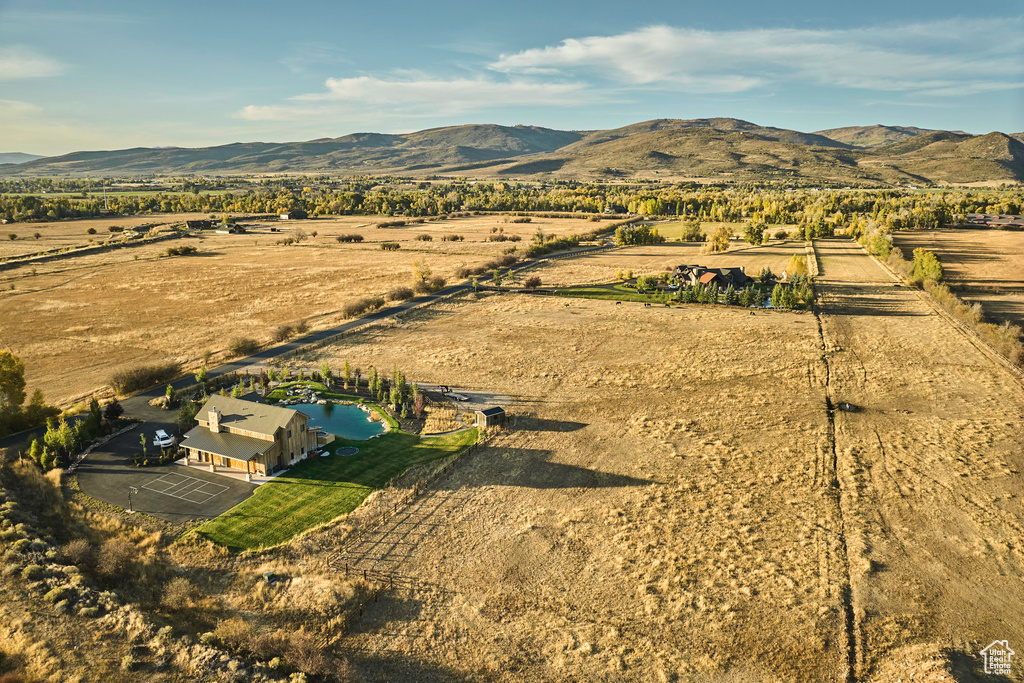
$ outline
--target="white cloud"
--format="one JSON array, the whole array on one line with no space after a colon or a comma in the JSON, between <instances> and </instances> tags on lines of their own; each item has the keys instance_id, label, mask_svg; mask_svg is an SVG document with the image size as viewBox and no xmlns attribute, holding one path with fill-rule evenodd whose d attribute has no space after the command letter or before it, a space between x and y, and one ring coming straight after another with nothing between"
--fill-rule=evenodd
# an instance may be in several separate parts
<instances>
[{"instance_id":1,"label":"white cloud","mask_svg":"<svg viewBox=\"0 0 1024 683\"><path fill-rule=\"evenodd\" d=\"M580 77L583 72L605 77L623 84L705 93L735 92L790 81L857 89L962 95L1021 87L1024 82L1024 23L1019 19L1001 20L943 21L904 26L837 30L765 29L734 31L710 31L664 26L653 26L613 36L599 36L566 40L557 45L503 55L489 67L508 74L539 74Z\"/></svg>"},{"instance_id":2,"label":"white cloud","mask_svg":"<svg viewBox=\"0 0 1024 683\"><path fill-rule=\"evenodd\" d=\"M404 116L427 115L451 115L494 107L550 105L556 106L575 105L596 99L581 83L549 83L526 80L495 81L483 77L447 80L427 77L381 78L370 76L326 79L326 92L299 95L288 99L293 104L277 105L249 105L237 112L236 117L257 121L297 121L336 116L347 111L365 113L367 108Z\"/></svg>"},{"instance_id":3,"label":"white cloud","mask_svg":"<svg viewBox=\"0 0 1024 683\"><path fill-rule=\"evenodd\" d=\"M36 105L26 102L14 100L0 100L0 117L7 119L21 119L42 112L42 108Z\"/></svg>"},{"instance_id":4,"label":"white cloud","mask_svg":"<svg viewBox=\"0 0 1024 683\"><path fill-rule=\"evenodd\" d=\"M65 69L62 64L52 59L38 54L29 48L15 46L13 47L0 48L0 80L39 78L60 75Z\"/></svg>"}]
</instances>

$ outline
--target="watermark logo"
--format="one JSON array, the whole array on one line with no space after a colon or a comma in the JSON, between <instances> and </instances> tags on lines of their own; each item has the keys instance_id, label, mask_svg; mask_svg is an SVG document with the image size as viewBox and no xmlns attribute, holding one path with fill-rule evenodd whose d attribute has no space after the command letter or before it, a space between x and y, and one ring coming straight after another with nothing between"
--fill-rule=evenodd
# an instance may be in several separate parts
<instances>
[{"instance_id":1,"label":"watermark logo","mask_svg":"<svg viewBox=\"0 0 1024 683\"><path fill-rule=\"evenodd\" d=\"M989 674L1009 675L1011 668L1011 659L1016 653L1010 649L1007 640L995 640L979 653L984 657L984 673Z\"/></svg>"}]
</instances>

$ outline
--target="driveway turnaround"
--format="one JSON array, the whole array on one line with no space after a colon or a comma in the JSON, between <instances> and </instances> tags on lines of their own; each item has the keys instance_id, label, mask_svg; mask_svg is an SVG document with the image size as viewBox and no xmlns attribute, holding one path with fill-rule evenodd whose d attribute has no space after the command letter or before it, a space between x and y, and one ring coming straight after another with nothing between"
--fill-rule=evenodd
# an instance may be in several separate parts
<instances>
[{"instance_id":1,"label":"driveway turnaround","mask_svg":"<svg viewBox=\"0 0 1024 683\"><path fill-rule=\"evenodd\" d=\"M135 467L127 463L129 456L139 450L139 430L133 430L115 438L86 457L78 467L78 480L81 490L91 497L128 510L130 492L132 510L173 522L179 522L216 517L249 497L256 488L254 484L176 464L153 467ZM147 436L153 434L152 424L146 424Z\"/></svg>"}]
</instances>

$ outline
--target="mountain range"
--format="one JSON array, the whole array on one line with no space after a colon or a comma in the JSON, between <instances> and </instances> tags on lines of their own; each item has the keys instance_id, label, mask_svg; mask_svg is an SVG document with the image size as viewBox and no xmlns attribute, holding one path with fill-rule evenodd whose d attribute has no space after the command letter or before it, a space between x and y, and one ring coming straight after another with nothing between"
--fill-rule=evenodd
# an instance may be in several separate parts
<instances>
[{"instance_id":1,"label":"mountain range","mask_svg":"<svg viewBox=\"0 0 1024 683\"><path fill-rule=\"evenodd\" d=\"M825 182L871 186L1024 181L1024 133L973 135L962 132L881 125L839 128L808 133L764 126L732 118L691 119L657 119L608 130L564 131L533 126L465 125L430 129L406 134L357 133L340 137L288 143L238 143L202 148L141 148L73 153L0 166L0 175L38 176L209 175L303 173L434 175L524 178L568 178L610 180L639 177L675 180Z\"/></svg>"}]
</instances>

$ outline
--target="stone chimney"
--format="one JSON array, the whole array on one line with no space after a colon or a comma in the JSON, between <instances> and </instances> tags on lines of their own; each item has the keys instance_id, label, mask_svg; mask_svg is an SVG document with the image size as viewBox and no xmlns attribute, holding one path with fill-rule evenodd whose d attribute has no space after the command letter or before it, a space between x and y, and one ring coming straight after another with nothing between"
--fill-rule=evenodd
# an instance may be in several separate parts
<instances>
[{"instance_id":1,"label":"stone chimney","mask_svg":"<svg viewBox=\"0 0 1024 683\"><path fill-rule=\"evenodd\" d=\"M214 407L209 412L209 428L211 432L218 433L220 432L220 421L221 413Z\"/></svg>"}]
</instances>

